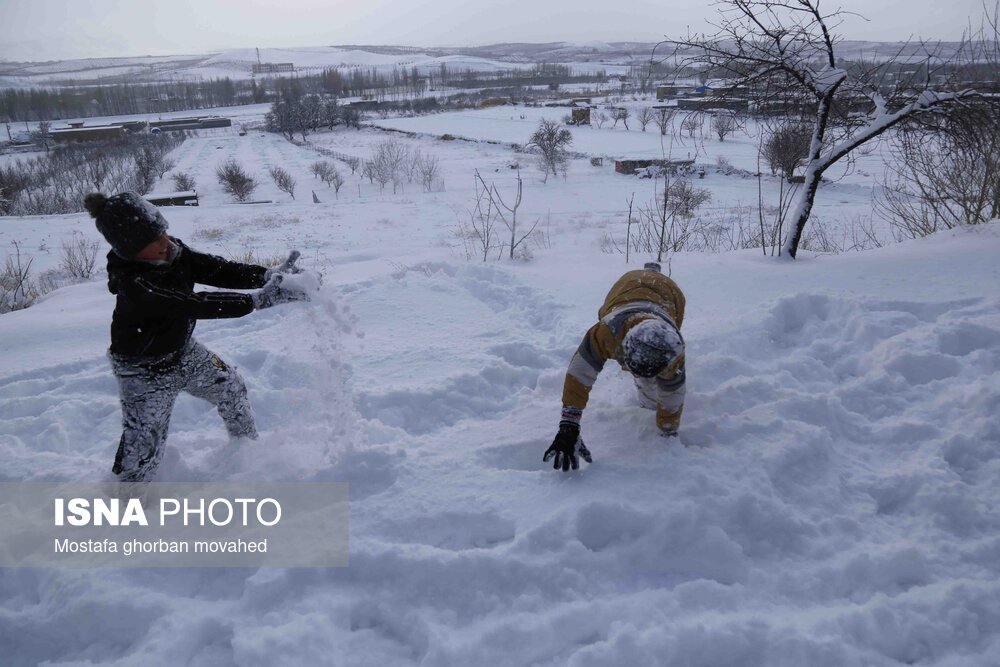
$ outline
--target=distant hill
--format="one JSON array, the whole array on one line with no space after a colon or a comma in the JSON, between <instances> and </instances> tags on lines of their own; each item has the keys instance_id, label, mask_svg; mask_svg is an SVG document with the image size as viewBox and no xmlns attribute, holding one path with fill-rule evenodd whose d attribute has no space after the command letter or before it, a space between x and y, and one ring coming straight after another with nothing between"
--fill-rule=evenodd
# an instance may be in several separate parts
<instances>
[{"instance_id":1,"label":"distant hill","mask_svg":"<svg viewBox=\"0 0 1000 667\"><path fill-rule=\"evenodd\" d=\"M415 67L422 72L445 66L454 70L493 71L542 63L576 64L578 68L621 67L648 60L655 44L650 42L551 42L547 43L508 43L463 47L412 47L388 45L351 45L260 49L260 61L275 63L293 63L297 71L318 71L325 68L374 68L384 70ZM97 85L124 82L153 82L221 78L248 79L258 58L257 50L251 47L197 55L118 57L39 62L0 61L0 88L17 88ZM919 54L919 45L885 42L844 41L839 44L840 56L851 59L863 58L882 59L895 56L910 57ZM952 54L957 44L943 44L943 56Z\"/></svg>"}]
</instances>

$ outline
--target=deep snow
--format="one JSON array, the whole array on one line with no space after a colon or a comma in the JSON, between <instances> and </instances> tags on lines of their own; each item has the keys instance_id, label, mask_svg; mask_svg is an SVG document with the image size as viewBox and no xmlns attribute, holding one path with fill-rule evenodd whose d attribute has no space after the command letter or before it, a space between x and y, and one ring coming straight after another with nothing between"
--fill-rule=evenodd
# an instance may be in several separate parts
<instances>
[{"instance_id":1,"label":"deep snow","mask_svg":"<svg viewBox=\"0 0 1000 667\"><path fill-rule=\"evenodd\" d=\"M201 322L197 338L242 370L263 437L217 465L226 437L214 410L187 396L178 401L161 476L165 480L337 480L351 483L351 567L326 570L0 570L0 644L4 665L165 664L218 665L325 664L368 665L991 665L1000 653L1000 424L1000 228L995 223L857 254L830 256L802 252L797 262L762 257L759 251L676 255L669 265L687 297L688 398L678 444L664 444L626 375L610 365L598 380L582 424L595 463L574 474L555 473L540 460L556 430L564 368L612 282L627 268L621 255L600 252L599 237L619 221L628 192L652 186L576 160L568 177L541 184L525 167L527 219L549 215L550 243L534 245L532 263L467 261L455 247L453 227L472 197L472 167L510 187L509 161L525 157L495 145L404 138L444 158L446 191L424 194L416 184L395 196L350 176L338 198L307 175L316 154L273 137L231 135L188 141L174 156L199 179L202 208L165 210L173 232L199 249L275 256L298 246L304 266L325 271L324 286L316 303L284 305L237 320ZM118 397L104 354L112 302L101 281L59 289L28 310L0 316L0 475L7 480L100 478L111 464L118 433ZM231 154L256 168L282 163L301 181L296 203L265 185L260 192L281 204L230 206L210 178L215 164ZM83 214L0 220L0 241L23 240L43 269L58 263L56 247L72 230L95 235ZM866 202L858 184L833 184L821 192L828 217L856 214ZM363 155L384 136L369 130L312 137L342 153ZM705 183L720 190L756 198L756 181L711 174Z\"/></svg>"}]
</instances>

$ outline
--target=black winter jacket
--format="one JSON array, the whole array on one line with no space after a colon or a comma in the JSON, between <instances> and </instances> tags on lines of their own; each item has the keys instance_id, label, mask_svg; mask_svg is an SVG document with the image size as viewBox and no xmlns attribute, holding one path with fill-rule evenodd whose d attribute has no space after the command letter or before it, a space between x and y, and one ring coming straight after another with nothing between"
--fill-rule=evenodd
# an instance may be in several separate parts
<instances>
[{"instance_id":1,"label":"black winter jacket","mask_svg":"<svg viewBox=\"0 0 1000 667\"><path fill-rule=\"evenodd\" d=\"M244 316L254 309L251 295L244 293L222 292L194 292L195 283L231 289L247 289L263 287L265 267L233 262L192 250L176 238L170 237L181 250L169 266L158 266L145 262L124 259L112 251L108 255L108 290L118 297L111 326L111 353L133 357L161 357L181 350L191 337L197 319L231 318Z\"/></svg>"}]
</instances>

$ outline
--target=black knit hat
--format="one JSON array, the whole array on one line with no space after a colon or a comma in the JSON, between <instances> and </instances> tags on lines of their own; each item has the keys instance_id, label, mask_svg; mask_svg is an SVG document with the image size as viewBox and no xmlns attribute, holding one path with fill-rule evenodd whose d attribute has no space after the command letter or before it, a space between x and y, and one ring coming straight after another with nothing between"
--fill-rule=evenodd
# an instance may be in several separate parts
<instances>
[{"instance_id":1,"label":"black knit hat","mask_svg":"<svg viewBox=\"0 0 1000 667\"><path fill-rule=\"evenodd\" d=\"M168 223L156 207L135 192L123 192L109 198L100 193L90 193L84 199L85 208L95 220L98 229L116 253L129 260L168 229Z\"/></svg>"},{"instance_id":2,"label":"black knit hat","mask_svg":"<svg viewBox=\"0 0 1000 667\"><path fill-rule=\"evenodd\" d=\"M684 341L676 327L670 322L655 318L650 318L642 321L632 327L624 337L622 343L622 354L626 367L637 377L649 378L658 375L670 365L684 350Z\"/></svg>"}]
</instances>

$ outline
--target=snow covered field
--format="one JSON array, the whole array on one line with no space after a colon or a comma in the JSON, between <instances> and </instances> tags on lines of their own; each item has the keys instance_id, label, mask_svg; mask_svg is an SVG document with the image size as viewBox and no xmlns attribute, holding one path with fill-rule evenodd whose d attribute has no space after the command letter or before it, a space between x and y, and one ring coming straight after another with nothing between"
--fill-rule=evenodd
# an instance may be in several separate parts
<instances>
[{"instance_id":1,"label":"snow covered field","mask_svg":"<svg viewBox=\"0 0 1000 667\"><path fill-rule=\"evenodd\" d=\"M674 255L671 274L687 295L688 395L679 444L664 444L625 374L609 364L594 390L582 427L595 462L572 474L555 473L540 460L556 431L565 366L614 279L649 258L601 252L602 237L620 232L630 194L648 201L653 183L574 159L567 178L541 183L529 156L498 144L435 140L442 133L523 144L545 110L505 108L380 122L424 135L413 138L370 129L309 136L313 145L362 158L388 136L441 158L445 190L426 194L415 182L395 196L335 163L347 181L338 197L307 172L318 153L272 135L221 133L187 141L171 157L197 180L202 207L164 209L173 233L202 251L271 258L294 246L327 280L319 302L285 305L235 320L201 322L195 335L244 374L263 436L216 468L209 463L227 441L215 410L185 395L176 404L162 480L325 480L351 484L350 567L326 570L0 570L0 663L15 665L689 665L693 666L996 665L1000 649L1000 228L995 223L860 253L831 256L802 252L796 262L763 257L759 251ZM100 280L56 290L30 309L0 316L0 475L5 480L99 479L110 467L119 434L119 401L105 355L113 301ZM474 199L473 169L512 193L515 161L525 177L523 220L541 219L530 262L468 262L455 231ZM99 239L86 214L0 219L2 253L16 240L42 270L58 265L58 244L75 232ZM816 215L833 223L870 212L872 181L859 173L821 188ZM658 154L658 134L574 129L574 149L589 155ZM215 164L235 156L263 181L255 196L275 204L232 205L213 180ZM757 200L757 180L711 172L698 185L712 189L711 211ZM299 180L295 202L269 184L266 168L280 164ZM743 161L749 140L704 143Z\"/></svg>"}]
</instances>

